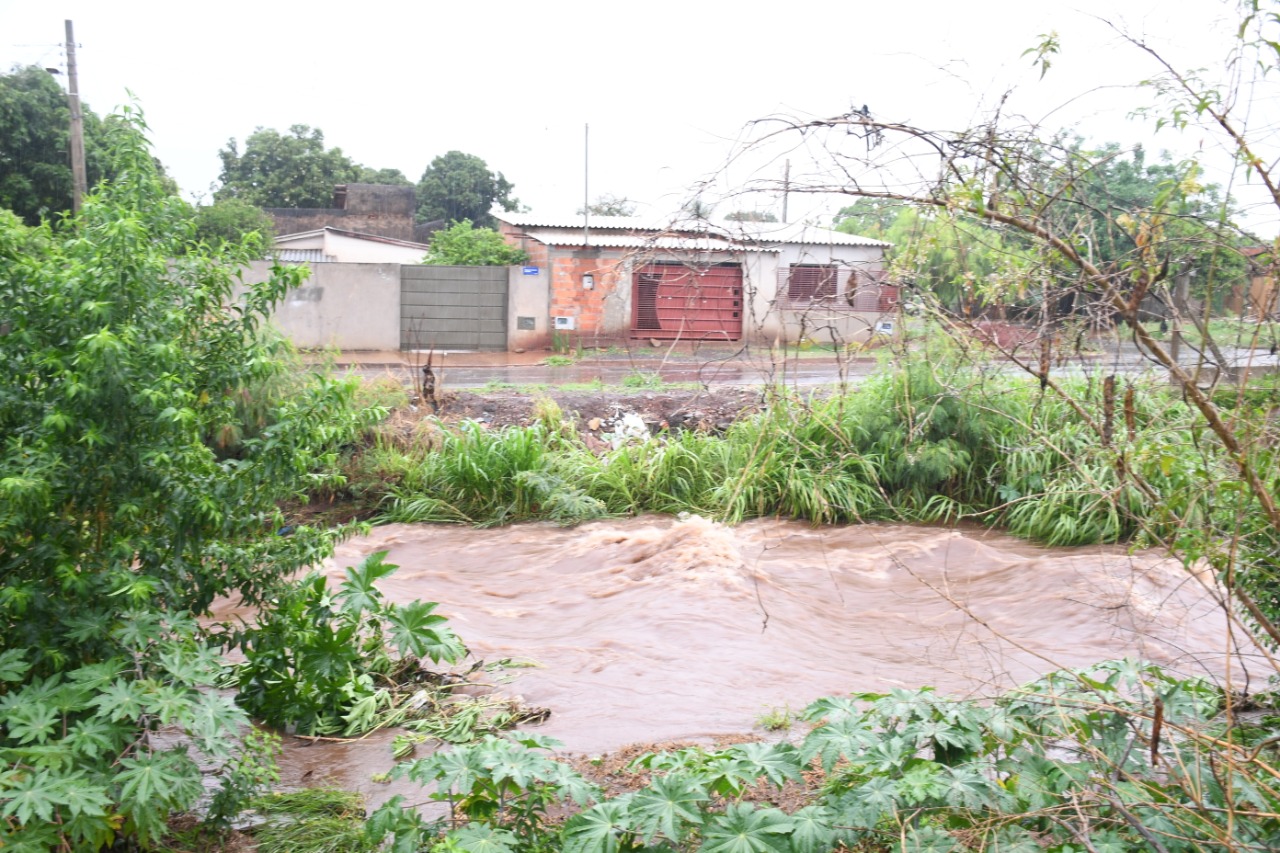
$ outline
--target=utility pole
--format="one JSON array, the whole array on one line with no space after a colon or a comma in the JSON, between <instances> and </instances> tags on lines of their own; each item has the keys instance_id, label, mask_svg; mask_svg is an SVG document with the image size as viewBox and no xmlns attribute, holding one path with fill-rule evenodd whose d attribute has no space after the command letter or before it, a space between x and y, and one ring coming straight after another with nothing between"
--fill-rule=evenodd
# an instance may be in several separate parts
<instances>
[{"instance_id":1,"label":"utility pole","mask_svg":"<svg viewBox=\"0 0 1280 853\"><path fill-rule=\"evenodd\" d=\"M790 176L790 162L789 159L785 161L783 185L782 204L782 213L781 220L784 225L788 222L788 198L790 183L789 174Z\"/></svg>"},{"instance_id":2,"label":"utility pole","mask_svg":"<svg viewBox=\"0 0 1280 853\"><path fill-rule=\"evenodd\" d=\"M589 247L589 219L590 213L589 190L589 124L584 122L584 172L583 241L584 249Z\"/></svg>"},{"instance_id":3,"label":"utility pole","mask_svg":"<svg viewBox=\"0 0 1280 853\"><path fill-rule=\"evenodd\" d=\"M1182 339L1182 314L1187 305L1191 272L1185 270L1176 275L1174 280L1175 284L1173 296L1172 317L1170 343L1170 355L1176 365L1180 354Z\"/></svg>"},{"instance_id":4,"label":"utility pole","mask_svg":"<svg viewBox=\"0 0 1280 853\"><path fill-rule=\"evenodd\" d=\"M83 132L83 119L78 90L78 81L75 54L76 46L73 31L73 22L66 19L65 24L69 87L68 98L70 113L70 154L73 177L72 208L74 214L79 214L81 207L82 199L87 190L87 177L85 163Z\"/></svg>"}]
</instances>

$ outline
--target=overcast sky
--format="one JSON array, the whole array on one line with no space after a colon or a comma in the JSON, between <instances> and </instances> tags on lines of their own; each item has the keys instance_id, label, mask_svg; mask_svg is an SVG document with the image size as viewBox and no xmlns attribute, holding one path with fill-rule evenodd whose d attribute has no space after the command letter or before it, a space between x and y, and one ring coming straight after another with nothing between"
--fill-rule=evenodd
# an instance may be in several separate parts
<instances>
[{"instance_id":1,"label":"overcast sky","mask_svg":"<svg viewBox=\"0 0 1280 853\"><path fill-rule=\"evenodd\" d=\"M1131 85L1156 72L1149 60L1117 36L1098 15L1162 48L1179 67L1220 67L1232 5L1210 0L1064 0L1000 0L881 2L794 0L766 3L649 0L638 4L569 1L294 3L265 1L208 3L0 0L0 63L65 67L64 18L74 20L82 97L100 115L135 95L152 129L155 151L188 196L208 195L220 172L217 153L232 136L242 142L258 126L280 129L301 123L322 129L327 142L366 166L399 168L415 183L432 158L455 148L479 156L514 183L517 197L537 214L572 213L584 199L584 125L590 124L590 195L627 196L656 217L678 208L698 181L715 177L711 201L780 166L774 161L727 163L751 120L777 113L827 117L867 104L875 116L935 128L959 128L984 115L1007 90L1013 92L1007 108L1047 127L1069 126L1093 142L1151 142L1151 124L1125 118L1151 96ZM1051 30L1059 33L1063 50L1044 80L1023 52ZM1204 134L1169 134L1154 144L1184 154L1210 142ZM792 219L833 214L831 198L793 200ZM777 206L775 197L724 200L716 211ZM1254 225L1274 235L1273 216Z\"/></svg>"}]
</instances>

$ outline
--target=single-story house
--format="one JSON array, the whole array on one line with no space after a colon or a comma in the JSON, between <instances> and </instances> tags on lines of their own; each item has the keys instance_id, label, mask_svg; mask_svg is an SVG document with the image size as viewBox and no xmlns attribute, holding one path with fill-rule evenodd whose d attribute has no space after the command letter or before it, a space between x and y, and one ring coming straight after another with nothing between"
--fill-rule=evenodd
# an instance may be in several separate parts
<instances>
[{"instance_id":1,"label":"single-story house","mask_svg":"<svg viewBox=\"0 0 1280 853\"><path fill-rule=\"evenodd\" d=\"M546 294L537 301L549 315L549 331L613 339L624 338L709 341L831 339L847 342L864 339L888 322L897 302L898 290L883 279L885 242L801 224L687 221L661 227L631 217L557 218L529 214L495 213L500 231L509 244L525 250L530 258L523 287Z\"/></svg>"},{"instance_id":2,"label":"single-story house","mask_svg":"<svg viewBox=\"0 0 1280 853\"><path fill-rule=\"evenodd\" d=\"M429 251L429 245L399 239L325 226L318 229L275 237L274 244L277 259L287 262L397 263L402 264L418 264Z\"/></svg>"}]
</instances>

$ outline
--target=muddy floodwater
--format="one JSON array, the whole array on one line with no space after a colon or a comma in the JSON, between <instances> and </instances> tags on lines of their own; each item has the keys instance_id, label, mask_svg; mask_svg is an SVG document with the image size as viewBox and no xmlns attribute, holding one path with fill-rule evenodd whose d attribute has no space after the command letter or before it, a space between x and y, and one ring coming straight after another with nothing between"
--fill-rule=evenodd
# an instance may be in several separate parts
<instances>
[{"instance_id":1,"label":"muddy floodwater","mask_svg":"<svg viewBox=\"0 0 1280 853\"><path fill-rule=\"evenodd\" d=\"M1112 657L1139 656L1185 673L1223 677L1234 641L1248 642L1229 626L1207 577L1194 578L1176 561L1152 552L1131 554L1118 547L1047 549L977 528L951 529L877 524L821 528L767 519L730 528L704 519L643 518L563 528L538 524L486 530L426 525L388 525L342 545L328 570L335 580L367 554L385 549L400 571L380 585L391 600L431 599L479 658L535 661L501 689L551 711L551 718L535 730L562 740L569 751L595 753L634 743L748 732L764 712L785 706L798 710L817 697L848 692L928 685L959 696L988 696L1058 667L1081 666ZM350 787L390 764L385 733L358 744L329 746L302 761L313 766L320 760ZM1266 669L1249 658L1233 667L1232 679L1265 682Z\"/></svg>"}]
</instances>

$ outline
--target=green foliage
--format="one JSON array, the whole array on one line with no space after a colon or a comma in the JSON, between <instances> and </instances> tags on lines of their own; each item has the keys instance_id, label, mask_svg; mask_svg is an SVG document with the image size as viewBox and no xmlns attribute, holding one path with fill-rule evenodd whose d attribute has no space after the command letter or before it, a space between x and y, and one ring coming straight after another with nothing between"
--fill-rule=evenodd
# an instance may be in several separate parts
<instances>
[{"instance_id":1,"label":"green foliage","mask_svg":"<svg viewBox=\"0 0 1280 853\"><path fill-rule=\"evenodd\" d=\"M764 412L738 421L722 435L683 430L597 454L552 422L494 432L476 424L445 435L430 454L378 457L388 479L368 492L370 502L385 498L384 519L492 524L536 518L568 522L614 514L690 512L732 521L778 514L822 523L885 520L936 523L972 518L1051 545L1074 545L1131 541L1171 543L1224 572L1231 570L1273 610L1280 579L1265 555L1277 546L1222 450L1202 441L1195 413L1165 387L1131 380L1108 398L1099 379L1060 380L1059 388L1076 402L1046 395L1033 379L994 376L932 352L906 368L870 377L857 392L808 400L777 394ZM1238 428L1251 439L1250 457L1259 470L1273 470L1275 427L1267 415L1276 400L1273 384L1239 393ZM1214 544L1234 540L1248 545L1234 553ZM1110 441L1099 431L1109 423Z\"/></svg>"},{"instance_id":2,"label":"green foliage","mask_svg":"<svg viewBox=\"0 0 1280 853\"><path fill-rule=\"evenodd\" d=\"M631 217L636 215L636 203L625 197L619 197L612 194L604 194L597 197L595 201L585 208L579 208L576 213L582 215L588 211L592 216L605 217Z\"/></svg>"},{"instance_id":3,"label":"green foliage","mask_svg":"<svg viewBox=\"0 0 1280 853\"><path fill-rule=\"evenodd\" d=\"M634 371L623 377L620 384L625 389L658 389L664 386L665 382L660 373L653 371Z\"/></svg>"},{"instance_id":4,"label":"green foliage","mask_svg":"<svg viewBox=\"0 0 1280 853\"><path fill-rule=\"evenodd\" d=\"M507 211L519 210L519 201L510 196L515 186L505 178L501 172L492 172L482 158L455 150L435 158L424 172L417 186L417 218L419 222L445 221L451 223L467 220L482 227L493 227L494 221L490 212L495 203Z\"/></svg>"},{"instance_id":5,"label":"green foliage","mask_svg":"<svg viewBox=\"0 0 1280 853\"><path fill-rule=\"evenodd\" d=\"M369 555L358 567L346 569L346 576L336 593L329 590L324 576L315 572L281 592L273 607L259 617L258 623L245 637L234 636L234 644L243 646L245 660L231 669L239 703L256 717L275 727L292 727L303 733L355 735L412 718L422 705L404 685L422 681L427 675L419 670L420 660L455 663L466 652L460 640L445 624L445 618L433 614L435 603L413 602L401 605L387 602L374 584L392 574L397 567L384 561L385 551Z\"/></svg>"},{"instance_id":6,"label":"green foliage","mask_svg":"<svg viewBox=\"0 0 1280 853\"><path fill-rule=\"evenodd\" d=\"M740 210L725 214L725 221L738 222L750 222L773 223L778 222L777 216L771 212L765 211Z\"/></svg>"},{"instance_id":7,"label":"green foliage","mask_svg":"<svg viewBox=\"0 0 1280 853\"><path fill-rule=\"evenodd\" d=\"M506 243L501 234L490 228L473 226L469 219L454 222L448 228L437 231L431 235L430 251L422 262L431 265L488 266L505 266L525 263L528 259L527 253Z\"/></svg>"},{"instance_id":8,"label":"green foliage","mask_svg":"<svg viewBox=\"0 0 1280 853\"><path fill-rule=\"evenodd\" d=\"M280 736L250 727L244 734L242 747L238 755L223 768L224 782L210 802L205 821L205 828L216 833L228 829L233 819L249 806L253 799L264 793L280 781L275 759L281 749Z\"/></svg>"},{"instance_id":9,"label":"green foliage","mask_svg":"<svg viewBox=\"0 0 1280 853\"><path fill-rule=\"evenodd\" d=\"M155 839L171 811L189 808L203 792L199 758L226 759L246 714L212 688L220 655L196 620L218 596L238 595L250 605L267 605L283 579L327 554L337 534L300 527L291 537L274 535L283 524L276 502L324 482L337 450L367 419L350 409L351 386L315 379L286 399L263 400L266 427L225 456L209 440L228 430L244 432L242 395L280 370L259 330L272 304L299 281L297 271L282 268L238 297L238 271L248 258L242 245L194 248L190 209L169 194L145 143L141 116L128 112L108 124L112 178L99 185L75 220L28 230L10 216L0 217L0 275L5 333L0 335L0 354L8 366L0 390L0 666L0 844L12 849L98 849L122 839ZM187 746L153 737L161 726L186 733ZM227 785L243 792L249 767L228 776Z\"/></svg>"},{"instance_id":10,"label":"green foliage","mask_svg":"<svg viewBox=\"0 0 1280 853\"><path fill-rule=\"evenodd\" d=\"M0 75L0 205L14 212L29 225L37 225L42 218L52 218L72 208L72 175L69 158L70 111L67 96L49 72L38 66L15 67L9 74ZM107 130L100 118L82 102L86 170L88 185L92 186L105 176L116 174L107 155Z\"/></svg>"},{"instance_id":11,"label":"green foliage","mask_svg":"<svg viewBox=\"0 0 1280 853\"><path fill-rule=\"evenodd\" d=\"M211 245L216 245L221 242L239 243L253 238L256 250L264 253L274 237L274 224L270 217L258 207L240 198L230 197L195 209L196 229L196 238Z\"/></svg>"},{"instance_id":12,"label":"green foliage","mask_svg":"<svg viewBox=\"0 0 1280 853\"><path fill-rule=\"evenodd\" d=\"M292 792L268 794L253 801L254 810L266 820L254 829L254 842L259 853L371 853L378 848L367 838L365 830L365 813L362 799L358 794L329 788L311 788Z\"/></svg>"},{"instance_id":13,"label":"green foliage","mask_svg":"<svg viewBox=\"0 0 1280 853\"><path fill-rule=\"evenodd\" d=\"M287 134L259 126L246 140L242 154L234 137L218 154L221 161L220 186L214 196L219 202L235 199L260 208L326 208L331 206L335 185L370 181L374 178L387 178L396 183L404 180L398 170L371 170L354 162L338 148L325 149L323 131L304 125L292 125Z\"/></svg>"},{"instance_id":14,"label":"green foliage","mask_svg":"<svg viewBox=\"0 0 1280 853\"><path fill-rule=\"evenodd\" d=\"M798 743L755 743L642 755L632 765L651 780L640 790L612 797L545 753L555 742L533 738L493 738L401 765L392 774L431 788L430 798L448 804L449 815L431 824L393 800L371 816L372 838L395 841L393 849L495 850L612 853L630 850L745 851L805 853L834 849L987 850L1160 849L1175 853L1212 849L1264 849L1280 830L1272 767L1253 746L1227 744L1231 763L1215 771L1209 757L1223 747L1218 712L1225 697L1203 681L1175 679L1149 664L1115 660L1085 670L1057 672L987 704L941 698L927 688L819 699L803 713L816 727ZM823 771L806 804L790 813L764 804L773 793L794 785L817 768ZM548 816L566 808L575 813L561 824Z\"/></svg>"},{"instance_id":15,"label":"green foliage","mask_svg":"<svg viewBox=\"0 0 1280 853\"><path fill-rule=\"evenodd\" d=\"M391 522L449 521L482 524L502 524L532 518L546 518L563 522L574 522L605 515L604 505L550 465L552 451L568 445L563 433L537 422L527 428L492 432L473 422L457 433L446 435L439 447L390 490L391 504L382 519Z\"/></svg>"}]
</instances>

